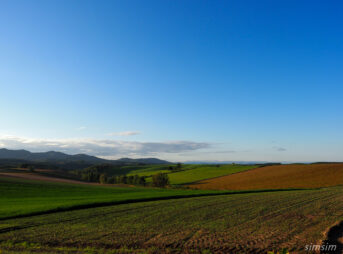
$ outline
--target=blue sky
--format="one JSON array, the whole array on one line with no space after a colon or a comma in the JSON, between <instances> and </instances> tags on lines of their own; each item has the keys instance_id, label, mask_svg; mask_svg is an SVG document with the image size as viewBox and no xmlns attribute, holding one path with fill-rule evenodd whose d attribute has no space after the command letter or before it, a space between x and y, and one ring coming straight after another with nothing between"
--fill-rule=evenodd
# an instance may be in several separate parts
<instances>
[{"instance_id":1,"label":"blue sky","mask_svg":"<svg viewBox=\"0 0 343 254\"><path fill-rule=\"evenodd\" d=\"M14 149L23 148L33 151L57 150L72 153L84 152L108 158L131 157L157 157L176 161L199 160L290 161L343 161L343 123L342 114L343 74L343 4L339 1L60 1L20 1L13 0L0 3L0 146Z\"/></svg>"}]
</instances>

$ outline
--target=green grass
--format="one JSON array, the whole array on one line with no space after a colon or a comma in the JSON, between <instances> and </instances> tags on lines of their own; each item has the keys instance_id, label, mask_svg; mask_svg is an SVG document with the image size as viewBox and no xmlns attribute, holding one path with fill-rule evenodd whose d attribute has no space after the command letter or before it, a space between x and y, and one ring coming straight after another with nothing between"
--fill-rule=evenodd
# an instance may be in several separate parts
<instances>
[{"instance_id":1,"label":"green grass","mask_svg":"<svg viewBox=\"0 0 343 254\"><path fill-rule=\"evenodd\" d=\"M145 166L126 166L121 169L128 171L129 171L128 176L133 175L146 176L150 176L154 174L161 173L168 173L171 171L167 168L169 168L169 166L175 166L173 165L149 165Z\"/></svg>"},{"instance_id":2,"label":"green grass","mask_svg":"<svg viewBox=\"0 0 343 254\"><path fill-rule=\"evenodd\" d=\"M216 191L199 191L187 190L167 189L128 187L112 187L72 184L35 181L11 178L0 178L0 220L9 217L20 216L54 210L59 210L68 209L74 207L117 202L123 202L144 199L153 199L192 195L200 195L210 193L221 193Z\"/></svg>"},{"instance_id":3,"label":"green grass","mask_svg":"<svg viewBox=\"0 0 343 254\"><path fill-rule=\"evenodd\" d=\"M134 175L138 174L140 176L146 176L148 177L158 173L172 173L173 171L169 169L170 166L174 168L177 164L169 164L165 165L152 165L132 166L125 166L121 168L129 173L126 175ZM204 165L190 164L185 164L183 165L182 166L182 170L188 170L203 166Z\"/></svg>"},{"instance_id":4,"label":"green grass","mask_svg":"<svg viewBox=\"0 0 343 254\"><path fill-rule=\"evenodd\" d=\"M168 174L170 181L170 183L176 185L190 183L211 178L227 175L235 173L240 172L254 168L258 167L254 165L221 165L218 167L215 165L183 165L183 171L176 172L172 172ZM152 181L148 177L147 182Z\"/></svg>"},{"instance_id":5,"label":"green grass","mask_svg":"<svg viewBox=\"0 0 343 254\"><path fill-rule=\"evenodd\" d=\"M128 176L133 175L145 176L147 181L147 182L151 182L151 176L158 173L165 173L169 174L171 173L175 173L175 171L169 169L170 166L174 168L175 168L176 164L169 164L167 165L154 165L134 166L129 166L123 167L123 170L127 170L129 173L127 174ZM186 164L182 165L182 171L193 169L199 167L203 166L202 165L188 164L189 165Z\"/></svg>"},{"instance_id":6,"label":"green grass","mask_svg":"<svg viewBox=\"0 0 343 254\"><path fill-rule=\"evenodd\" d=\"M170 166L174 167L177 165L172 164L168 165L147 165L123 166L119 170L129 176L132 175L147 176L147 182L151 182L151 176L158 173L167 173L169 176L171 185L177 185L196 182L198 181L212 178L231 174L243 171L257 167L258 166L252 165L231 165L233 164L225 165L213 165L191 164L183 164L181 170L175 171L169 169Z\"/></svg>"},{"instance_id":7,"label":"green grass","mask_svg":"<svg viewBox=\"0 0 343 254\"><path fill-rule=\"evenodd\" d=\"M337 221L342 220L343 216L343 189L335 187L327 189L295 191L271 192L227 195L170 200L143 202L62 212L9 220L0 221L0 249L8 251L35 250L42 253L57 252L61 250L88 253L150 253L200 253L204 250L208 253L266 253L270 250L286 248L293 253L304 253L305 244L317 243L323 239L323 232Z\"/></svg>"}]
</instances>

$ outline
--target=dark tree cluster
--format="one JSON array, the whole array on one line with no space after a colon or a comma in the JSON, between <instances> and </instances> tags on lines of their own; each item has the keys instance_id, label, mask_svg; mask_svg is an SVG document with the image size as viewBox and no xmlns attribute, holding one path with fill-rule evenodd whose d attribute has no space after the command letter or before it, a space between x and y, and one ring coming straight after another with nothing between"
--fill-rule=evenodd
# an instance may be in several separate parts
<instances>
[{"instance_id":1,"label":"dark tree cluster","mask_svg":"<svg viewBox=\"0 0 343 254\"><path fill-rule=\"evenodd\" d=\"M158 187L167 187L165 186L169 185L169 178L167 174L163 173L159 173L152 176L152 178L153 186Z\"/></svg>"},{"instance_id":2,"label":"dark tree cluster","mask_svg":"<svg viewBox=\"0 0 343 254\"><path fill-rule=\"evenodd\" d=\"M101 173L95 168L87 168L78 174L80 175L82 180L89 182L99 182Z\"/></svg>"},{"instance_id":3,"label":"dark tree cluster","mask_svg":"<svg viewBox=\"0 0 343 254\"><path fill-rule=\"evenodd\" d=\"M103 184L124 184L141 185L145 185L146 181L144 176L135 175L129 176L125 175L113 176L109 176L105 173L101 173L101 169L100 171L97 167L92 167L84 170L80 173L81 179L85 181L92 182L99 182Z\"/></svg>"},{"instance_id":4,"label":"dark tree cluster","mask_svg":"<svg viewBox=\"0 0 343 254\"><path fill-rule=\"evenodd\" d=\"M115 176L109 177L107 183L116 184L125 184L140 185L144 186L146 185L146 181L144 176L134 175L129 176L123 175L119 176Z\"/></svg>"},{"instance_id":5,"label":"dark tree cluster","mask_svg":"<svg viewBox=\"0 0 343 254\"><path fill-rule=\"evenodd\" d=\"M168 169L172 171L181 171L182 169L182 164L180 163L178 163L174 166L169 166Z\"/></svg>"}]
</instances>

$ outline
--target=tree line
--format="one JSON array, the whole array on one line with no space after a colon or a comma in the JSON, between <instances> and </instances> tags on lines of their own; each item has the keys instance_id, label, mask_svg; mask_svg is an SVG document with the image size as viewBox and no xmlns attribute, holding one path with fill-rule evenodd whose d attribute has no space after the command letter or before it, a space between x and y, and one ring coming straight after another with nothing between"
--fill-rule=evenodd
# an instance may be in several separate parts
<instances>
[{"instance_id":1,"label":"tree line","mask_svg":"<svg viewBox=\"0 0 343 254\"><path fill-rule=\"evenodd\" d=\"M152 176L152 182L147 184L146 180L146 176L132 175L117 175L109 176L105 173L101 172L97 167L90 167L78 172L77 173L80 178L85 181L90 182L98 182L102 184L125 184L145 186L149 185L162 188L167 186L170 184L168 175L164 173L158 173Z\"/></svg>"}]
</instances>

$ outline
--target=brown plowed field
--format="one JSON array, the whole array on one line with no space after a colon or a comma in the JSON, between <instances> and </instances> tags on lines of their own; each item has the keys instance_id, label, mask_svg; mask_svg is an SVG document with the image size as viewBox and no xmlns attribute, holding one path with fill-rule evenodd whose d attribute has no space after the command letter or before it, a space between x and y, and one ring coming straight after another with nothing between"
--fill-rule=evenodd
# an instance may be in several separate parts
<instances>
[{"instance_id":1,"label":"brown plowed field","mask_svg":"<svg viewBox=\"0 0 343 254\"><path fill-rule=\"evenodd\" d=\"M262 167L243 172L202 181L189 185L190 188L205 189L234 190L278 189L289 188L310 188L334 186L343 184L343 163L338 163L326 164L310 164L304 165L300 164L282 165Z\"/></svg>"}]
</instances>

